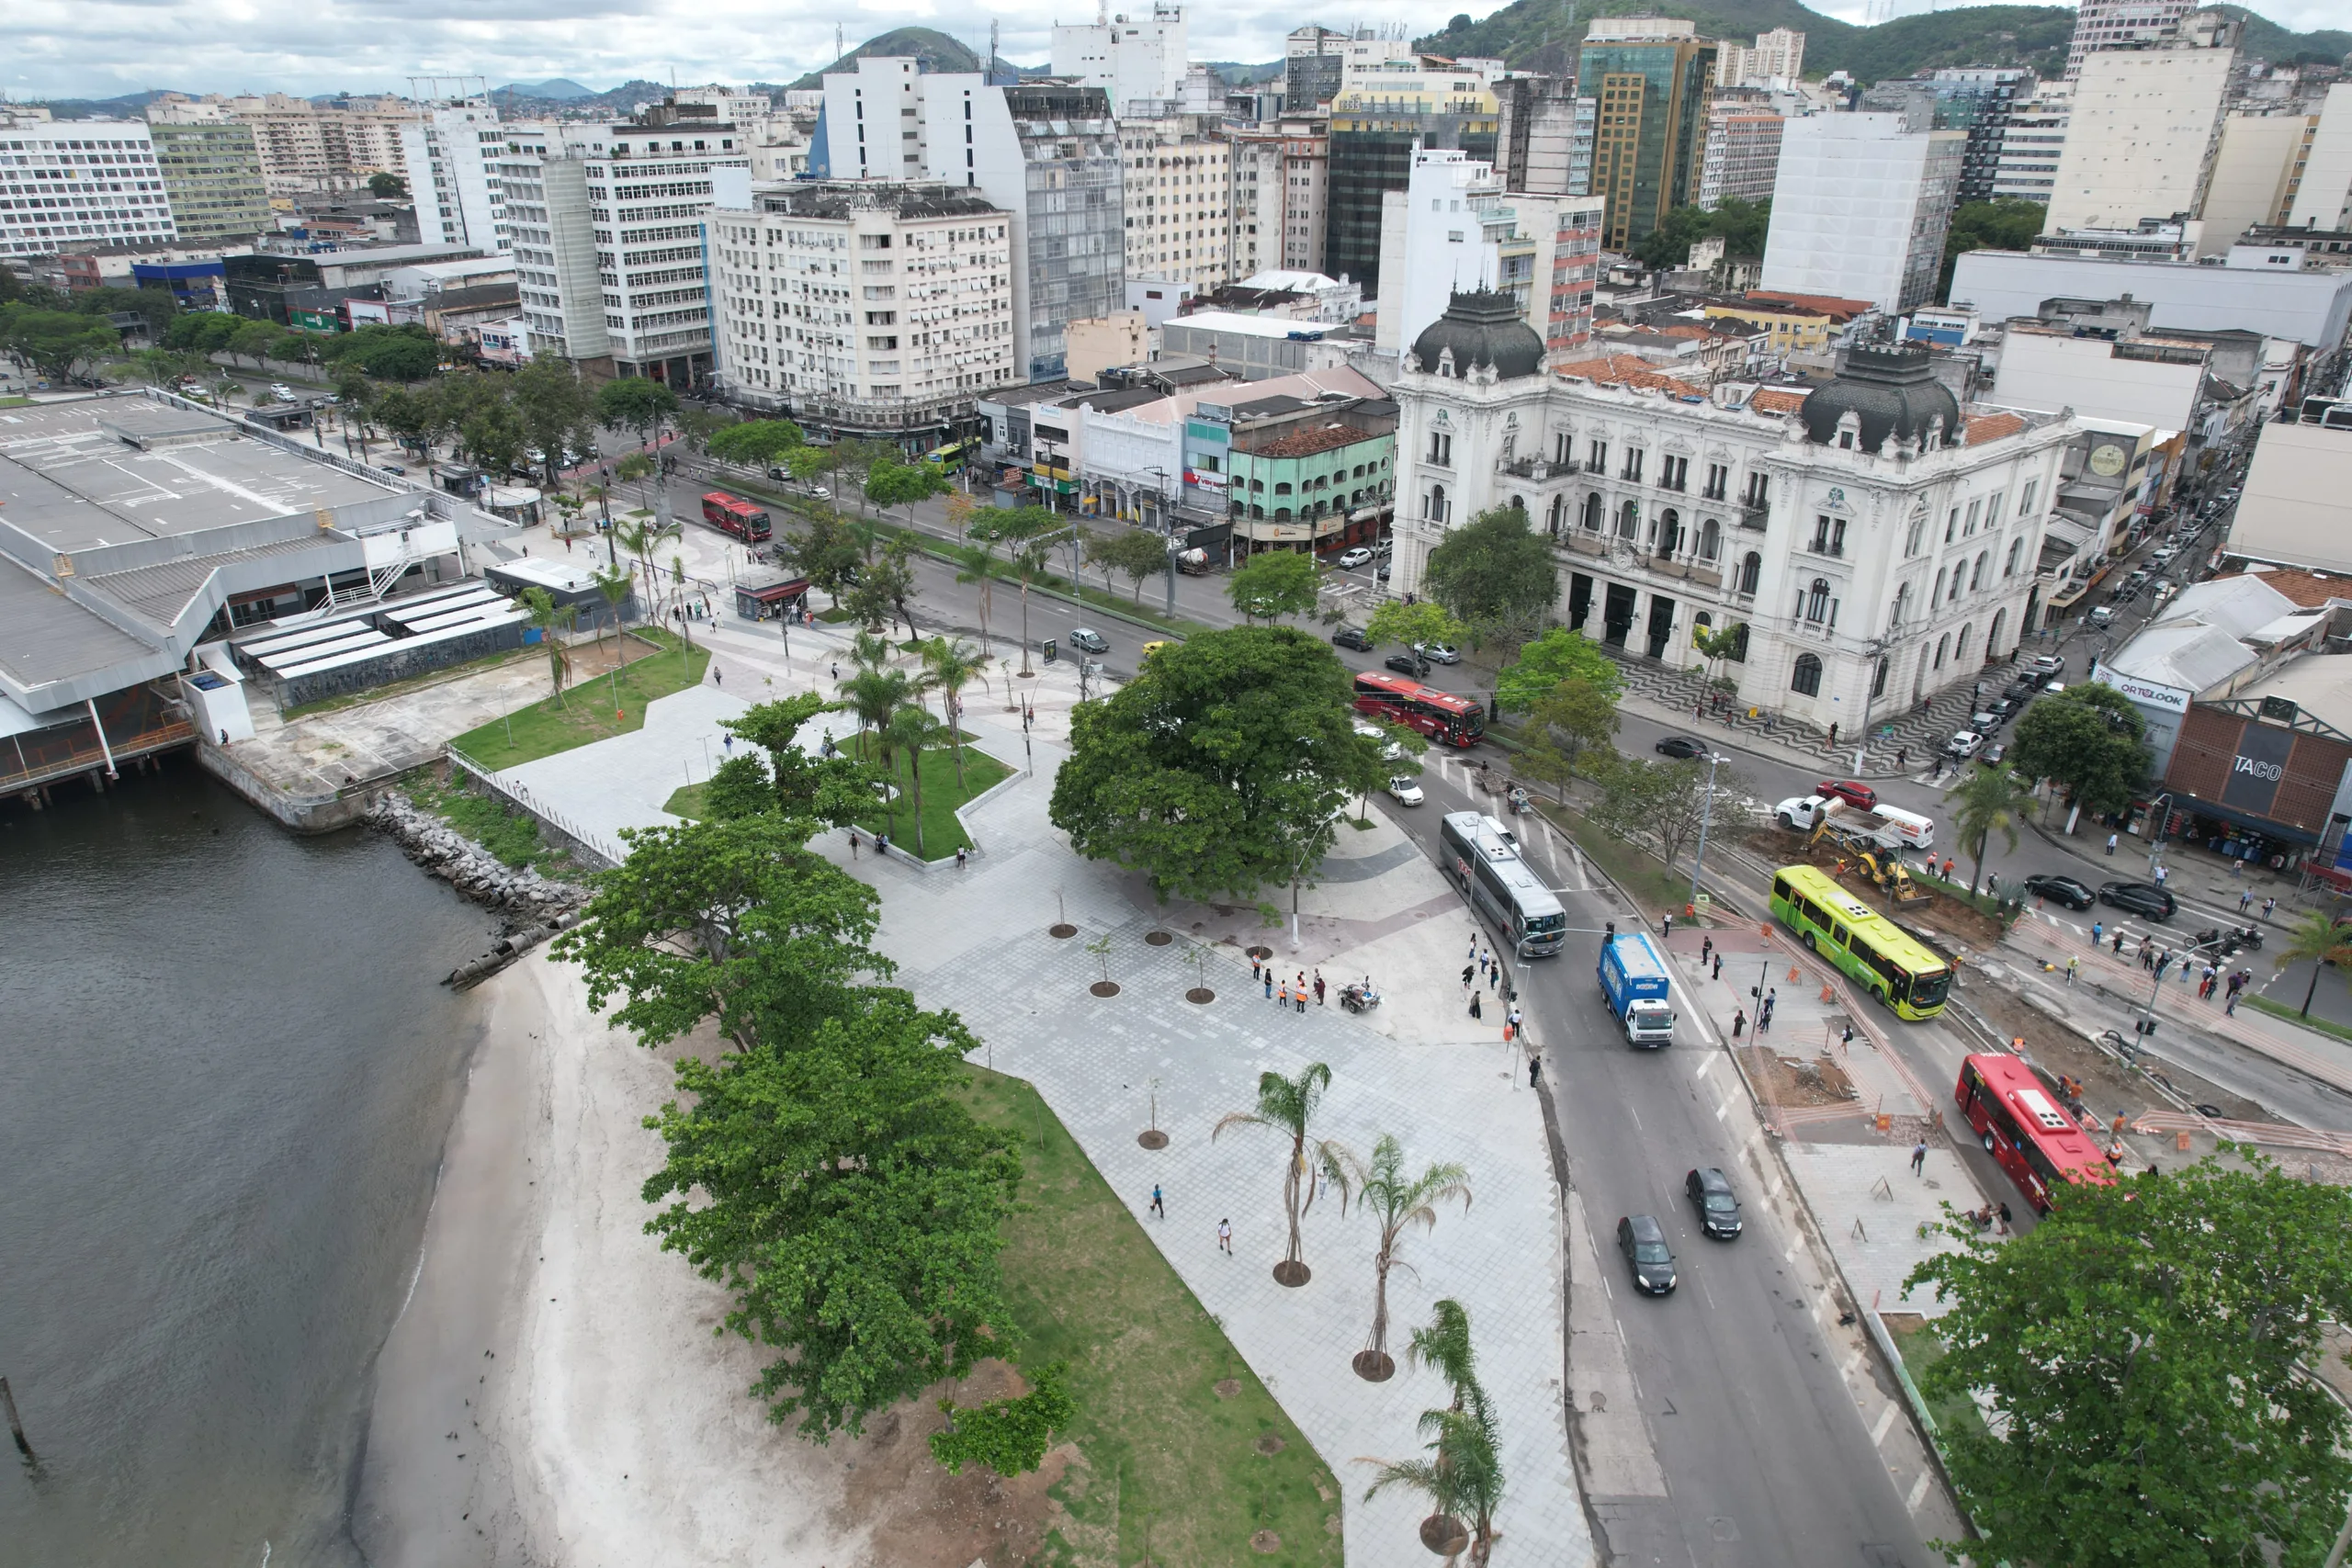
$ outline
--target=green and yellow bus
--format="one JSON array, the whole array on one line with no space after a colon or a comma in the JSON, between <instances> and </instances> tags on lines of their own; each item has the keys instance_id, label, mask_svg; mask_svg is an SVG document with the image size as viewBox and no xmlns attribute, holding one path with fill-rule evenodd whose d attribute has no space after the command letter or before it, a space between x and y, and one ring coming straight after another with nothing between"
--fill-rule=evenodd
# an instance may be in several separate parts
<instances>
[{"instance_id":1,"label":"green and yellow bus","mask_svg":"<svg viewBox=\"0 0 2352 1568\"><path fill-rule=\"evenodd\" d=\"M1771 894L1772 914L1797 932L1808 950L1827 959L1905 1019L1917 1020L1934 1016L1943 1010L1951 986L1951 967L1941 956L1842 887L1828 874L1811 865L1784 866L1776 873Z\"/></svg>"}]
</instances>

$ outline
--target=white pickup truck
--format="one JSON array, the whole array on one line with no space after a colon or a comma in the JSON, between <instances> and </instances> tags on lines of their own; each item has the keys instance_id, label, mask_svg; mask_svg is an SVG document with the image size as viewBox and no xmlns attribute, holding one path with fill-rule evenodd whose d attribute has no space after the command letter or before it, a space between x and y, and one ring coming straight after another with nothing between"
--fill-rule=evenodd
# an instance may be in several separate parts
<instances>
[{"instance_id":1,"label":"white pickup truck","mask_svg":"<svg viewBox=\"0 0 2352 1568\"><path fill-rule=\"evenodd\" d=\"M1897 852L1909 850L1924 853L1933 850L1935 825L1930 818L1894 807L1883 806L1865 812L1837 797L1814 795L1785 799L1773 807L1773 818L1782 829L1809 832L1826 820L1834 823L1840 837L1848 841L1870 841Z\"/></svg>"}]
</instances>

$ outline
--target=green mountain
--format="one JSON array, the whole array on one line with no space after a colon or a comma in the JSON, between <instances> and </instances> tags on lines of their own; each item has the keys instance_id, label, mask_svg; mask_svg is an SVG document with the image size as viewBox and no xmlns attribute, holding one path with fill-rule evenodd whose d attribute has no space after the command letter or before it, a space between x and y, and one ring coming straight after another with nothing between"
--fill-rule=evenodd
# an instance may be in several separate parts
<instances>
[{"instance_id":1,"label":"green mountain","mask_svg":"<svg viewBox=\"0 0 2352 1568\"><path fill-rule=\"evenodd\" d=\"M978 54L961 40L933 28L916 26L895 28L867 39L836 61L790 84L793 89L814 89L821 86L823 74L854 70L854 62L862 57L914 57L924 72L977 72L984 65Z\"/></svg>"},{"instance_id":2,"label":"green mountain","mask_svg":"<svg viewBox=\"0 0 2352 1568\"><path fill-rule=\"evenodd\" d=\"M2076 14L2069 7L2034 6L1985 6L1919 14L1869 27L1856 26L1811 10L1798 0L1702 0L1687 5L1668 2L1665 13L1693 21L1702 36L1746 40L1777 27L1806 33L1806 75L1816 78L1844 69L1865 85L1948 64L2024 65L2051 75L2061 70ZM1446 28L1416 40L1416 47L1448 55L1504 58L1516 68L1559 73L1572 69L1576 51L1593 17L1658 14L1658 0L1517 0L1476 22L1466 14L1455 15ZM2245 18L2246 54L2282 62L2303 57L2334 62L2352 51L2352 33L2337 30L2296 34L2240 7L2229 7Z\"/></svg>"}]
</instances>

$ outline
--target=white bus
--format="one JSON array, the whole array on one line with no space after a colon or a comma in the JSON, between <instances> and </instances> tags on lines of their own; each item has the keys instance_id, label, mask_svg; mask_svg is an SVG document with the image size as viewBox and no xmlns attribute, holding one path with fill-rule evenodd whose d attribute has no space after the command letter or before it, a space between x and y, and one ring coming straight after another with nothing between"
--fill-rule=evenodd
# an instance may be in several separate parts
<instances>
[{"instance_id":1,"label":"white bus","mask_svg":"<svg viewBox=\"0 0 2352 1568\"><path fill-rule=\"evenodd\" d=\"M1566 915L1556 897L1521 855L1515 837L1496 818L1471 811L1446 814L1442 820L1441 841L1444 869L1476 910L1522 958L1559 953L1565 943Z\"/></svg>"}]
</instances>

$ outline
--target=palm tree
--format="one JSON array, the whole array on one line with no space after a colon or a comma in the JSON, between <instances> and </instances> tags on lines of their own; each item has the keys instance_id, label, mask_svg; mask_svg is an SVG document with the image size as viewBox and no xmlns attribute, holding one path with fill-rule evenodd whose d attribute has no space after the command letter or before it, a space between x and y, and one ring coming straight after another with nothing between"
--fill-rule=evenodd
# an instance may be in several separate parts
<instances>
[{"instance_id":1,"label":"palm tree","mask_svg":"<svg viewBox=\"0 0 2352 1568\"><path fill-rule=\"evenodd\" d=\"M1343 1193L1352 1187L1358 1205L1374 1216L1379 1225L1379 1242L1375 1256L1375 1311L1367 1348L1354 1358L1354 1371L1367 1381L1383 1382L1394 1374L1395 1362L1385 1348L1389 1320L1386 1285L1393 1268L1405 1267L1397 1256L1407 1226L1417 1223L1433 1229L1439 1202L1459 1199L1466 1213L1472 1200L1465 1167L1456 1163L1434 1164L1415 1179L1405 1175L1402 1145L1392 1135L1384 1134L1377 1141L1368 1167L1348 1150L1334 1151L1343 1174L1339 1183Z\"/></svg>"},{"instance_id":2,"label":"palm tree","mask_svg":"<svg viewBox=\"0 0 2352 1568\"><path fill-rule=\"evenodd\" d=\"M1367 1504L1384 1491L1398 1486L1423 1495L1432 1510L1420 1523L1419 1533L1423 1544L1451 1565L1470 1544L1470 1533L1461 1516L1475 1505L1464 1469L1447 1450L1444 1419L1453 1413L1432 1410L1424 1412L1419 1427L1426 1435L1438 1427L1438 1432L1425 1447L1435 1457L1386 1462L1363 1458L1356 1462L1377 1465L1373 1481L1363 1496Z\"/></svg>"},{"instance_id":3,"label":"palm tree","mask_svg":"<svg viewBox=\"0 0 2352 1568\"><path fill-rule=\"evenodd\" d=\"M854 637L850 649L850 656L854 666L862 671L880 671L888 664L892 655L891 648L886 639L871 631L861 629Z\"/></svg>"},{"instance_id":4,"label":"palm tree","mask_svg":"<svg viewBox=\"0 0 2352 1568\"><path fill-rule=\"evenodd\" d=\"M563 682L570 665L569 654L558 634L576 617L576 609L571 606L557 606L547 589L534 586L524 590L521 597L533 628L538 632L548 657L555 700L559 707L563 707Z\"/></svg>"},{"instance_id":5,"label":"palm tree","mask_svg":"<svg viewBox=\"0 0 2352 1568\"><path fill-rule=\"evenodd\" d=\"M886 752L902 751L908 756L918 855L925 859L920 770L923 750L936 747L944 726L928 709L913 702L895 709L883 731Z\"/></svg>"},{"instance_id":6,"label":"palm tree","mask_svg":"<svg viewBox=\"0 0 2352 1568\"><path fill-rule=\"evenodd\" d=\"M992 584L1003 569L996 555L1002 541L991 533L973 531L969 542L960 542L948 550L957 563L956 581L959 584L978 584L978 605L983 650L989 643L989 620L992 604Z\"/></svg>"},{"instance_id":7,"label":"palm tree","mask_svg":"<svg viewBox=\"0 0 2352 1568\"><path fill-rule=\"evenodd\" d=\"M1452 1408L1459 1411L1484 1401L1484 1393L1476 1375L1475 1356L1466 1312L1458 1302L1449 1298L1434 1303L1432 1321L1427 1325L1411 1330L1407 1359L1415 1366L1434 1368L1454 1393Z\"/></svg>"},{"instance_id":8,"label":"palm tree","mask_svg":"<svg viewBox=\"0 0 2352 1568\"><path fill-rule=\"evenodd\" d=\"M1310 1207L1322 1179L1341 1181L1340 1146L1329 1140L1309 1138L1309 1125L1331 1078L1329 1067L1317 1062L1307 1066L1293 1080L1270 1071L1260 1076L1257 1110L1227 1113L1213 1128L1212 1141L1229 1126L1248 1124L1267 1127L1288 1135L1292 1144L1285 1165L1283 1194L1288 1222L1288 1245L1285 1258L1272 1271L1278 1283L1302 1287L1312 1276L1301 1257L1300 1217Z\"/></svg>"},{"instance_id":9,"label":"palm tree","mask_svg":"<svg viewBox=\"0 0 2352 1568\"><path fill-rule=\"evenodd\" d=\"M1998 831L2012 852L2018 843L2018 830L2031 791L2018 784L2005 767L1982 767L1953 793L1953 820L1963 848L1971 853L1973 864L1970 892L1973 895L1982 880L1984 863L1991 835Z\"/></svg>"},{"instance_id":10,"label":"palm tree","mask_svg":"<svg viewBox=\"0 0 2352 1568\"><path fill-rule=\"evenodd\" d=\"M913 684L904 671L864 668L838 684L849 707L860 720L860 757L864 756L864 736L868 729L880 730L896 710L909 702L913 694Z\"/></svg>"},{"instance_id":11,"label":"palm tree","mask_svg":"<svg viewBox=\"0 0 2352 1568\"><path fill-rule=\"evenodd\" d=\"M2306 912L2290 931L2288 941L2273 959L2275 968L2281 970L2296 961L2312 961L2312 977L2299 1015L2307 1018L2323 966L2331 964L2341 965L2352 963L2352 944L2326 913L2316 910Z\"/></svg>"},{"instance_id":12,"label":"palm tree","mask_svg":"<svg viewBox=\"0 0 2352 1568\"><path fill-rule=\"evenodd\" d=\"M980 674L985 656L960 639L936 636L926 642L923 651L928 684L942 693L944 715L953 740L959 795L963 792L965 782L961 758L960 691Z\"/></svg>"},{"instance_id":13,"label":"palm tree","mask_svg":"<svg viewBox=\"0 0 2352 1568\"><path fill-rule=\"evenodd\" d=\"M673 519L666 524L654 517L643 519L622 519L613 525L613 535L622 547L637 559L644 574L649 603L648 614L658 614L658 570L655 564L655 553L661 545L683 539L684 525Z\"/></svg>"},{"instance_id":14,"label":"palm tree","mask_svg":"<svg viewBox=\"0 0 2352 1568\"><path fill-rule=\"evenodd\" d=\"M595 569L593 572L593 580L612 614L611 619L617 636L620 607L629 595L633 583L632 575L627 568L614 569ZM600 648L604 637L604 622L600 620L597 626L597 636ZM620 651L625 659L625 643ZM617 698L616 675L615 692Z\"/></svg>"},{"instance_id":15,"label":"palm tree","mask_svg":"<svg viewBox=\"0 0 2352 1568\"><path fill-rule=\"evenodd\" d=\"M644 452L631 452L617 459L613 466L614 478L624 482L640 481L655 473L658 466L654 458ZM639 496L641 503L647 499L640 484Z\"/></svg>"}]
</instances>

